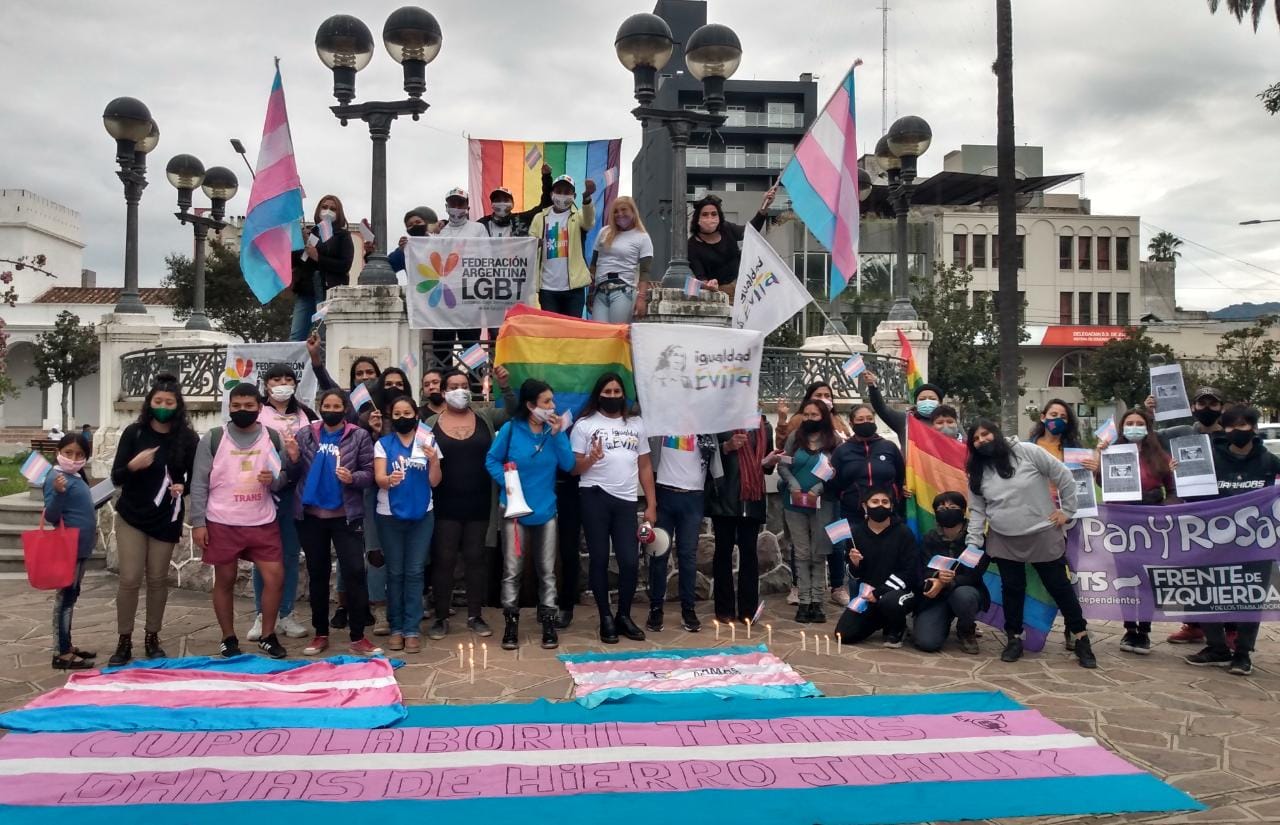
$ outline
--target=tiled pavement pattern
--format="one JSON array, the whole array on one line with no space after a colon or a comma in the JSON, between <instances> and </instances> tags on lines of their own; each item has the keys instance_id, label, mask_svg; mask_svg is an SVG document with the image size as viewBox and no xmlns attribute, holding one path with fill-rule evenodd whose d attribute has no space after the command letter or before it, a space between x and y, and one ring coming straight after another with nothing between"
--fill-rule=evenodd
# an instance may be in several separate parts
<instances>
[{"instance_id":1,"label":"tiled pavement pattern","mask_svg":"<svg viewBox=\"0 0 1280 825\"><path fill-rule=\"evenodd\" d=\"M1280 821L1280 634L1265 627L1252 678L1234 677L1218 669L1192 669L1177 658L1189 649L1158 643L1152 656L1141 658L1118 653L1119 628L1108 623L1093 627L1100 668L1091 672L1079 668L1061 646L1059 633L1048 651L1009 666L998 661L1000 635L987 628L979 656L967 656L950 646L936 656L863 644L836 656L800 651L798 627L780 601L771 605L764 620L773 624L774 650L830 696L999 689L1081 734L1097 737L1115 752L1196 796L1212 808L1194 815L1136 815L1095 818L1052 817L1018 822L1174 823ZM404 657L409 664L397 672L407 703L486 703L568 698L572 683L552 652L540 650L531 610L526 610L519 652L501 651L498 634L488 639L490 668L481 671L478 638L476 682L457 667L456 644L473 639L461 621L452 621L452 634L441 643L423 639L423 653ZM65 681L65 674L50 670L50 594L31 591L23 579L0 580L0 708L10 708ZM162 639L170 656L214 654L219 640L207 594L172 590ZM115 645L115 577L100 573L87 578L75 618L77 646L97 650L103 662ZM707 646L715 642L706 602L698 604L706 625L698 635L679 630L678 611L667 610L667 629L641 645L647 647ZM562 651L598 650L591 606L580 606L573 627L562 633ZM251 602L239 599L241 640L250 622ZM500 611L486 608L486 618L500 634ZM306 640L286 640L287 647L299 652ZM635 619L643 624L643 606L636 606ZM753 641L763 638L763 626L753 633ZM1167 627L1157 627L1156 637L1162 639ZM620 651L638 646L624 641ZM141 622L135 646L141 648ZM829 634L834 624L820 626Z\"/></svg>"}]
</instances>

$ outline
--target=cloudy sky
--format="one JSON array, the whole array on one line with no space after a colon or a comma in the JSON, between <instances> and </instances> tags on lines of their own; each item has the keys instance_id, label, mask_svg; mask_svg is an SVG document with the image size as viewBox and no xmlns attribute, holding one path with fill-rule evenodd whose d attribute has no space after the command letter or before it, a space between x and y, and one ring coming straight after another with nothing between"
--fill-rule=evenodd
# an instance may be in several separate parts
<instances>
[{"instance_id":1,"label":"cloudy sky","mask_svg":"<svg viewBox=\"0 0 1280 825\"><path fill-rule=\"evenodd\" d=\"M142 209L142 285L158 284L166 253L190 250L191 234L172 217L175 193L163 178L163 163L179 151L234 168L243 184L231 213L248 203L248 174L227 141L239 136L255 158L275 55L280 57L300 170L311 208L322 193L338 193L353 216L368 215L369 142L362 123L342 128L331 115L331 77L313 52L314 29L329 14L351 10L328 2L224 0L203 15L190 3L70 0L54 3L5 3L0 15L0 59L6 81L6 150L0 157L0 187L30 189L82 212L86 266L98 271L100 285L121 283L124 204L113 166L114 146L100 125L102 107L119 94L146 101L162 131ZM1046 172L1084 172L1095 212L1142 216L1144 239L1164 228L1188 240L1179 270L1179 301L1185 308L1214 308L1237 301L1280 300L1280 223L1240 228L1240 219L1280 217L1280 118L1267 115L1254 95L1279 77L1280 30L1269 7L1259 34L1197 0L1073 0L1069 3L1015 2L1017 142L1045 146ZM398 121L389 148L389 212L393 217L419 202L439 206L448 188L466 184L466 136L548 140L623 137L625 193L640 130L631 116L631 78L614 57L612 42L620 20L650 6L606 0L525 3L490 0L428 5L444 29L444 49L427 71L429 112L421 122ZM892 0L889 113L926 116L935 131L934 149L922 161L922 174L939 170L944 152L963 143L995 143L994 14L992 0ZM807 70L818 75L823 100L853 59L861 56L859 129L868 150L880 133L880 15L877 0L711 0L709 19L733 26L745 46L740 78L789 79ZM399 67L380 48L357 82L358 100L402 97ZM377 37L386 17L400 2L354 4Z\"/></svg>"}]
</instances>

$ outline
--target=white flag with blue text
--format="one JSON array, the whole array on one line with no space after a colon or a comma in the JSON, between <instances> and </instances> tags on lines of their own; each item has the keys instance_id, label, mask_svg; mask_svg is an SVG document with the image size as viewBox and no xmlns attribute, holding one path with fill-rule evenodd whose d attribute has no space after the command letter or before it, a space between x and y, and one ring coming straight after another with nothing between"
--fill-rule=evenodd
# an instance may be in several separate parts
<instances>
[{"instance_id":1,"label":"white flag with blue text","mask_svg":"<svg viewBox=\"0 0 1280 825\"><path fill-rule=\"evenodd\" d=\"M747 225L744 237L738 278L734 286L736 292L732 316L732 328L737 329L759 330L767 335L787 321L812 301L812 297L790 268L754 227Z\"/></svg>"}]
</instances>

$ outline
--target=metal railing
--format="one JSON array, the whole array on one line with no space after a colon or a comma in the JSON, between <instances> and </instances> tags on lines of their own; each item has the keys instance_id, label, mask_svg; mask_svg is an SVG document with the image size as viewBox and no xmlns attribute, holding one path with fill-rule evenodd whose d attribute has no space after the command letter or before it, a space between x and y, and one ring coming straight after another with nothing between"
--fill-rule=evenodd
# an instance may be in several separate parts
<instances>
[{"instance_id":1,"label":"metal railing","mask_svg":"<svg viewBox=\"0 0 1280 825\"><path fill-rule=\"evenodd\" d=\"M725 127L779 128L800 128L804 126L804 113L784 113L750 112L729 109L726 113ZM698 108L689 110L694 111L707 115L707 110Z\"/></svg>"},{"instance_id":2,"label":"metal railing","mask_svg":"<svg viewBox=\"0 0 1280 825\"><path fill-rule=\"evenodd\" d=\"M187 401L218 401L222 395L221 377L226 365L227 347L213 345L202 347L155 348L130 352L121 356L121 394L124 399L143 398L152 385L157 374L164 372L174 373L179 382Z\"/></svg>"},{"instance_id":3,"label":"metal railing","mask_svg":"<svg viewBox=\"0 0 1280 825\"><path fill-rule=\"evenodd\" d=\"M741 169L751 168L784 169L794 153L785 155L760 153L711 153L686 151L686 167L691 168L708 168Z\"/></svg>"},{"instance_id":4,"label":"metal railing","mask_svg":"<svg viewBox=\"0 0 1280 825\"><path fill-rule=\"evenodd\" d=\"M831 386L837 399L864 397L858 381L849 379L841 369L850 356L846 351L821 351L775 347L766 347L762 359L760 381L760 397L762 401L785 399L794 402L803 397L805 386L816 381L827 381ZM867 352L862 355L867 370L876 374L882 394L888 401L903 401L907 399L906 376L906 362L900 358Z\"/></svg>"}]
</instances>

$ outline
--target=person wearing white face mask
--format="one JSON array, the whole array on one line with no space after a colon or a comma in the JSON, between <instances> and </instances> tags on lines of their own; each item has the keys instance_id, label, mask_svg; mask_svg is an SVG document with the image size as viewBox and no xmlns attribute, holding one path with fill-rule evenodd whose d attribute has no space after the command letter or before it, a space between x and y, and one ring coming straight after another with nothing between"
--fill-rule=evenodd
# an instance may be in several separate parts
<instances>
[{"instance_id":1,"label":"person wearing white face mask","mask_svg":"<svg viewBox=\"0 0 1280 825\"><path fill-rule=\"evenodd\" d=\"M541 201L530 209L518 212L514 211L514 196L507 187L499 187L490 192L489 197L491 212L476 221L484 227L490 237L525 237L529 235L529 227L534 217L541 211L552 205L551 193L552 187L552 171L550 165L544 163L541 169Z\"/></svg>"},{"instance_id":2,"label":"person wearing white face mask","mask_svg":"<svg viewBox=\"0 0 1280 825\"><path fill-rule=\"evenodd\" d=\"M623 196L614 199L609 208L605 225L598 237L590 269L595 277L592 288L591 315L593 320L615 323L629 323L634 313L642 317L645 310L646 282L649 278L653 254L653 244L640 218L634 199Z\"/></svg>"},{"instance_id":3,"label":"person wearing white face mask","mask_svg":"<svg viewBox=\"0 0 1280 825\"><path fill-rule=\"evenodd\" d=\"M535 216L529 228L529 235L540 239L534 283L541 309L580 319L585 308L586 289L591 281L591 273L586 261L584 247L586 236L595 223L596 215L592 197L597 188L591 179L585 181L581 209L575 206L576 184L571 176L563 175L555 179L552 188L552 205Z\"/></svg>"},{"instance_id":4,"label":"person wearing white face mask","mask_svg":"<svg viewBox=\"0 0 1280 825\"><path fill-rule=\"evenodd\" d=\"M306 341L313 325L312 318L319 304L324 301L327 290L334 287L347 285L354 256L354 246L341 202L335 195L326 195L319 201L313 216L314 225L309 229L304 249L294 252L291 290L295 295L290 337L291 341Z\"/></svg>"},{"instance_id":5,"label":"person wearing white face mask","mask_svg":"<svg viewBox=\"0 0 1280 825\"><path fill-rule=\"evenodd\" d=\"M55 630L57 650L52 660L54 670L80 670L94 667L95 652L79 650L71 644L71 626L74 607L78 598L87 560L92 554L97 538L97 518L90 491L83 469L92 452L90 444L78 433L62 435L57 446L57 467L46 474L43 484L45 516L51 524L79 529L74 577L70 584L56 591L53 609L53 626Z\"/></svg>"},{"instance_id":6,"label":"person wearing white face mask","mask_svg":"<svg viewBox=\"0 0 1280 825\"><path fill-rule=\"evenodd\" d=\"M482 615L485 588L485 547L497 547L501 518L497 510L497 490L484 470L485 459L499 428L506 422L509 411L517 407L516 399L509 386L509 374L503 366L496 366L493 374L503 393L504 406L473 409L469 375L457 370L446 371L441 378L444 408L440 413L426 418L442 457L443 475L434 492L437 505L437 519L433 536L431 572L435 617L426 634L432 639L443 639L449 632L448 620L458 556L462 556L467 600L467 628L477 635L486 637L493 634Z\"/></svg>"},{"instance_id":7,"label":"person wearing white face mask","mask_svg":"<svg viewBox=\"0 0 1280 825\"><path fill-rule=\"evenodd\" d=\"M296 598L300 565L301 547L293 504L295 484L290 483L278 493L276 508L282 548L283 586L276 626L278 631L291 638L302 638L308 634L308 628L292 616ZM275 364L265 372L263 379L266 401L262 406L258 421L279 434L282 442L293 439L296 432L319 418L317 414L296 398L297 378L289 364ZM262 634L262 596L264 585L261 574L255 568L253 578L255 609L255 620L246 638L250 641L260 641Z\"/></svg>"},{"instance_id":8,"label":"person wearing white face mask","mask_svg":"<svg viewBox=\"0 0 1280 825\"><path fill-rule=\"evenodd\" d=\"M484 238L490 236L483 225L469 219L469 194L461 188L454 188L449 191L445 198L447 219L438 234L443 237L472 238Z\"/></svg>"}]
</instances>

